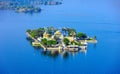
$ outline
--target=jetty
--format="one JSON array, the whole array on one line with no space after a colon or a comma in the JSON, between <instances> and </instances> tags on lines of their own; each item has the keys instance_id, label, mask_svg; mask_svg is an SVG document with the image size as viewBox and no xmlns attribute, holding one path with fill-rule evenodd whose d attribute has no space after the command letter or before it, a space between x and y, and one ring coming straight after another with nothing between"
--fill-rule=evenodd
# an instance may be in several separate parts
<instances>
[{"instance_id":1,"label":"jetty","mask_svg":"<svg viewBox=\"0 0 120 74\"><path fill-rule=\"evenodd\" d=\"M47 48L39 41L33 37L27 32L26 34L29 35L27 36L34 40L34 42L32 42L32 45L35 46L39 46L43 48L45 52Z\"/></svg>"}]
</instances>

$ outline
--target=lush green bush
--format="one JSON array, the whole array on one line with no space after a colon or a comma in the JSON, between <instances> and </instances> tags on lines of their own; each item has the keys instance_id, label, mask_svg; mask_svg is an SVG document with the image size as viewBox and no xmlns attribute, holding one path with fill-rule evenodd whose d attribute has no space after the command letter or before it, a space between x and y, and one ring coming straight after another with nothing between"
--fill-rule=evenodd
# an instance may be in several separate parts
<instances>
[{"instance_id":1,"label":"lush green bush","mask_svg":"<svg viewBox=\"0 0 120 74\"><path fill-rule=\"evenodd\" d=\"M47 42L47 46L56 45L58 43L56 41L52 40L48 40Z\"/></svg>"},{"instance_id":2,"label":"lush green bush","mask_svg":"<svg viewBox=\"0 0 120 74\"><path fill-rule=\"evenodd\" d=\"M64 38L63 41L65 45L68 45L70 41L66 38Z\"/></svg>"},{"instance_id":3,"label":"lush green bush","mask_svg":"<svg viewBox=\"0 0 120 74\"><path fill-rule=\"evenodd\" d=\"M45 32L44 28L39 28L35 30L31 30L29 29L25 32L28 32L31 36L35 38L36 37L43 37L43 33Z\"/></svg>"},{"instance_id":4,"label":"lush green bush","mask_svg":"<svg viewBox=\"0 0 120 74\"><path fill-rule=\"evenodd\" d=\"M47 39L45 38L41 40L41 43L45 45L47 44Z\"/></svg>"},{"instance_id":5,"label":"lush green bush","mask_svg":"<svg viewBox=\"0 0 120 74\"><path fill-rule=\"evenodd\" d=\"M52 42L49 40L48 42L47 40L47 45L48 47L51 46Z\"/></svg>"},{"instance_id":6,"label":"lush green bush","mask_svg":"<svg viewBox=\"0 0 120 74\"><path fill-rule=\"evenodd\" d=\"M78 38L83 38L81 39L87 38L87 35L84 33L79 32L77 35Z\"/></svg>"},{"instance_id":7,"label":"lush green bush","mask_svg":"<svg viewBox=\"0 0 120 74\"><path fill-rule=\"evenodd\" d=\"M58 42L53 40L52 43L54 45L58 44L56 43Z\"/></svg>"},{"instance_id":8,"label":"lush green bush","mask_svg":"<svg viewBox=\"0 0 120 74\"><path fill-rule=\"evenodd\" d=\"M54 45L58 44L57 43L57 41L53 40L48 40L45 38L41 40L42 44L49 46Z\"/></svg>"},{"instance_id":9,"label":"lush green bush","mask_svg":"<svg viewBox=\"0 0 120 74\"><path fill-rule=\"evenodd\" d=\"M26 32L30 33L31 31L29 28Z\"/></svg>"}]
</instances>

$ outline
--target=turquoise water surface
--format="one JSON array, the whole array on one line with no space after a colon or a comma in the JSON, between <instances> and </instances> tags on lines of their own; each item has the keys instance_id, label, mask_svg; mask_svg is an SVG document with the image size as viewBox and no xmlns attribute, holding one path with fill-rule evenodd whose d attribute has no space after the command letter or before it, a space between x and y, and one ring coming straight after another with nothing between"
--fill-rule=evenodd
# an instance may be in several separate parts
<instances>
[{"instance_id":1,"label":"turquoise water surface","mask_svg":"<svg viewBox=\"0 0 120 74\"><path fill-rule=\"evenodd\" d=\"M120 74L120 43L120 21L119 6L117 0L97 0L99 1L91 0L84 0L86 1L78 0L63 0L63 4L62 5L54 6L41 6L42 10L43 9L41 13L30 14L20 13L15 13L14 11L6 10L0 10L0 74L47 74L45 73L52 74L83 74ZM46 27L48 26L53 26L58 28L65 27L70 27L74 28L78 31L85 32L87 35L92 36L96 35L98 40L98 44L89 44L87 49L87 53L83 53L79 52L78 53L70 54L67 58L63 58L60 54L56 57L52 57L43 55L41 50L38 50L34 48L30 45L29 41L26 40L26 33L25 33L27 29L35 29L39 27Z\"/></svg>"}]
</instances>

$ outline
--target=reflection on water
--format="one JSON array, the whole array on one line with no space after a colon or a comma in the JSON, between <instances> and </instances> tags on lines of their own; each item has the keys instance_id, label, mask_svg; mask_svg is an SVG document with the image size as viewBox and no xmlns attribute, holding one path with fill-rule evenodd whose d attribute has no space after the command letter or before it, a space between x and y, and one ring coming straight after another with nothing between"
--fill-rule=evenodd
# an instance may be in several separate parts
<instances>
[{"instance_id":1,"label":"reflection on water","mask_svg":"<svg viewBox=\"0 0 120 74\"><path fill-rule=\"evenodd\" d=\"M34 55L38 55L38 56L41 55L45 57L49 57L55 59L60 56L64 59L68 59L71 54L73 57L77 54L82 54L82 53L86 55L87 53L87 49L81 49L77 52L74 51L70 52L65 50L61 52L52 50L53 51L44 51L41 47L37 46L32 46L32 44L33 40L31 38L27 37L26 40L30 42L31 46L33 47L35 52L34 51ZM96 48L96 44L94 44L93 47ZM38 54L38 53L39 53L40 54Z\"/></svg>"},{"instance_id":2,"label":"reflection on water","mask_svg":"<svg viewBox=\"0 0 120 74\"><path fill-rule=\"evenodd\" d=\"M64 59L68 59L69 57L69 53L68 52L64 52L62 55Z\"/></svg>"},{"instance_id":3,"label":"reflection on water","mask_svg":"<svg viewBox=\"0 0 120 74\"><path fill-rule=\"evenodd\" d=\"M59 52L55 51L56 52L48 51L42 51L40 52L42 56L48 57L56 59L59 55Z\"/></svg>"},{"instance_id":4,"label":"reflection on water","mask_svg":"<svg viewBox=\"0 0 120 74\"><path fill-rule=\"evenodd\" d=\"M30 42L34 42L34 40L29 37L26 37L26 40Z\"/></svg>"},{"instance_id":5,"label":"reflection on water","mask_svg":"<svg viewBox=\"0 0 120 74\"><path fill-rule=\"evenodd\" d=\"M84 54L88 53L87 52L87 50L81 50L78 52L71 52L65 51L61 52L57 51L43 51L43 49L38 47L34 47L35 51L34 53L36 56L37 53L41 53L39 54L45 57L48 57L56 59L56 58L60 56L64 59L68 59L71 54L74 58L75 54L85 53Z\"/></svg>"},{"instance_id":6,"label":"reflection on water","mask_svg":"<svg viewBox=\"0 0 120 74\"><path fill-rule=\"evenodd\" d=\"M96 45L98 44L94 43L93 46L93 48L96 48Z\"/></svg>"}]
</instances>

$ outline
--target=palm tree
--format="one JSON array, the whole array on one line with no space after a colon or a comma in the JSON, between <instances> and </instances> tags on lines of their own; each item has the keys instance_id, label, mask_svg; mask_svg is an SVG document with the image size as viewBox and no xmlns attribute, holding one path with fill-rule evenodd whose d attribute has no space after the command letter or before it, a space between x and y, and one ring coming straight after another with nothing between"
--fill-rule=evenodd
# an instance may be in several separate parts
<instances>
[{"instance_id":1,"label":"palm tree","mask_svg":"<svg viewBox=\"0 0 120 74\"><path fill-rule=\"evenodd\" d=\"M65 35L67 35L68 29L69 28L62 28L62 32L63 31Z\"/></svg>"},{"instance_id":2,"label":"palm tree","mask_svg":"<svg viewBox=\"0 0 120 74\"><path fill-rule=\"evenodd\" d=\"M75 37L76 35L76 30L72 28L68 30L68 35L71 36Z\"/></svg>"},{"instance_id":3,"label":"palm tree","mask_svg":"<svg viewBox=\"0 0 120 74\"><path fill-rule=\"evenodd\" d=\"M37 31L39 36L42 37L43 37L43 32L44 34L45 30L44 28L38 28L38 30Z\"/></svg>"},{"instance_id":4,"label":"palm tree","mask_svg":"<svg viewBox=\"0 0 120 74\"><path fill-rule=\"evenodd\" d=\"M77 34L73 31L71 31L70 34L70 36L75 37L76 35Z\"/></svg>"}]
</instances>

